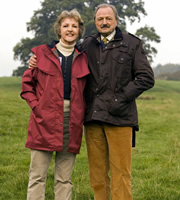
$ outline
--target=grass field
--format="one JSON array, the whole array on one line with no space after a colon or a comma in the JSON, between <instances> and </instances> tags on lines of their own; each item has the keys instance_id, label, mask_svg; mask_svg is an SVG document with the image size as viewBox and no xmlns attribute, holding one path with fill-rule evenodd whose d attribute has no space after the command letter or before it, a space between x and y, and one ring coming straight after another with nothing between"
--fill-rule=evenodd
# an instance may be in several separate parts
<instances>
[{"instance_id":1,"label":"grass field","mask_svg":"<svg viewBox=\"0 0 180 200\"><path fill-rule=\"evenodd\" d=\"M154 88L144 93L137 101L139 113L139 120L140 130L137 134L136 143L136 148L133 149L132 176L132 187L134 200L180 200L180 108L179 104L180 98L180 82L172 81L163 81L157 80ZM8 78L0 78L0 200L25 200L27 188L30 157L30 151L24 147L27 135L27 129L30 110L27 104L19 96L21 88L21 78L10 77ZM77 156L76 164L73 172L73 176L72 180L74 185L73 196L73 200L93 200L93 193L89 185L88 167L86 149L84 141L83 142L80 155ZM53 200L53 181L54 162L52 161L49 169L46 190L46 200Z\"/></svg>"}]
</instances>

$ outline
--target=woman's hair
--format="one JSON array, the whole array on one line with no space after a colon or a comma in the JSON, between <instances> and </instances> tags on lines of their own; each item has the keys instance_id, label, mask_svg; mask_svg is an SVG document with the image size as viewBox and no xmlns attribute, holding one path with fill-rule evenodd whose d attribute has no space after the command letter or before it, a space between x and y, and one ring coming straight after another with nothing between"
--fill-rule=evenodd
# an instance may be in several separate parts
<instances>
[{"instance_id":1,"label":"woman's hair","mask_svg":"<svg viewBox=\"0 0 180 200\"><path fill-rule=\"evenodd\" d=\"M94 15L94 19L95 21L97 11L101 8L103 8L110 7L113 11L116 19L118 22L119 18L118 13L116 7L114 5L102 3L103 4L99 4L95 9Z\"/></svg>"},{"instance_id":2,"label":"woman's hair","mask_svg":"<svg viewBox=\"0 0 180 200\"><path fill-rule=\"evenodd\" d=\"M54 29L56 36L57 34L58 39L62 38L61 37L60 28L62 21L66 18L72 18L76 19L79 24L79 35L78 39L81 39L84 34L85 30L84 23L82 19L80 14L79 13L76 9L72 9L74 10L68 11L66 10L62 11L60 15L58 16L54 25Z\"/></svg>"}]
</instances>

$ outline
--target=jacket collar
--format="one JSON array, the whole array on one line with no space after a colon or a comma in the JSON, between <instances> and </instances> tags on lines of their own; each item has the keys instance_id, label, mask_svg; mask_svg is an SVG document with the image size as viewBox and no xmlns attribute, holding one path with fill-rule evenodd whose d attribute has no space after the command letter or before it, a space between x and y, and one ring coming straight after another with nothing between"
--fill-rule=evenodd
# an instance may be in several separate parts
<instances>
[{"instance_id":1,"label":"jacket collar","mask_svg":"<svg viewBox=\"0 0 180 200\"><path fill-rule=\"evenodd\" d=\"M55 45L60 41L56 40L53 40L49 45L48 43L48 46L53 52L55 48ZM83 52L77 47L79 46L75 45L75 51L79 54Z\"/></svg>"},{"instance_id":2,"label":"jacket collar","mask_svg":"<svg viewBox=\"0 0 180 200\"><path fill-rule=\"evenodd\" d=\"M51 50L56 57L58 58L59 56L58 52L55 46L55 45L60 41L54 40L51 42L52 43L47 45ZM76 44L75 47L75 48L73 56L73 61L74 61L76 57L83 53L85 50L81 51L77 46Z\"/></svg>"},{"instance_id":3,"label":"jacket collar","mask_svg":"<svg viewBox=\"0 0 180 200\"><path fill-rule=\"evenodd\" d=\"M123 39L123 35L121 30L119 29L121 28L116 27L116 33L114 39L117 40L115 39L122 40Z\"/></svg>"},{"instance_id":4,"label":"jacket collar","mask_svg":"<svg viewBox=\"0 0 180 200\"><path fill-rule=\"evenodd\" d=\"M56 44L60 41L54 40L49 44L47 44L50 49L54 49Z\"/></svg>"},{"instance_id":5,"label":"jacket collar","mask_svg":"<svg viewBox=\"0 0 180 200\"><path fill-rule=\"evenodd\" d=\"M121 30L119 30L121 29L117 27L115 28L116 32L116 33L114 37L114 40L122 40L123 39L123 35ZM89 37L94 37L92 38L96 39L96 40L99 44L100 40L100 36L101 36L99 32L94 34L93 34Z\"/></svg>"}]
</instances>

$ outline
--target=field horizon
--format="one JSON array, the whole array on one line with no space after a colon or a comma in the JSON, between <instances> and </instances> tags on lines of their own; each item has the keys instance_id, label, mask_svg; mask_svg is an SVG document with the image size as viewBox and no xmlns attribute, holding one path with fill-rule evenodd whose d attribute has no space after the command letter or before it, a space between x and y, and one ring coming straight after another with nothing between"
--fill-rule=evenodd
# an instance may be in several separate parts
<instances>
[{"instance_id":1,"label":"field horizon","mask_svg":"<svg viewBox=\"0 0 180 200\"><path fill-rule=\"evenodd\" d=\"M180 109L179 105L180 93L180 81L176 81L156 80L155 87L141 95L137 100L137 104L139 116L139 124L140 130L136 135L136 146L133 150L132 167L132 184L133 200L180 200L180 122ZM30 109L25 101L20 98L21 84L21 77L0 77L0 154L0 200L22 200L26 199L30 158L30 150L25 147ZM84 136L80 154L77 157L76 163L73 172L72 181L74 185L73 192L73 200L93 200L93 194L89 182L87 155ZM48 173L46 188L46 200L54 200L53 190L54 180L54 157L53 157Z\"/></svg>"}]
</instances>

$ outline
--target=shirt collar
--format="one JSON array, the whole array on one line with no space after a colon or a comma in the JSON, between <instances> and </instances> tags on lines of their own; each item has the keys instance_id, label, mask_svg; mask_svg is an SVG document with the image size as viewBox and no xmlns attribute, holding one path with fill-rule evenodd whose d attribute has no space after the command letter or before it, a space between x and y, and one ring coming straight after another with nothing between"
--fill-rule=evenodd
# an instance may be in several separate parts
<instances>
[{"instance_id":1,"label":"shirt collar","mask_svg":"<svg viewBox=\"0 0 180 200\"><path fill-rule=\"evenodd\" d=\"M116 30L114 30L111 34L106 37L108 40L108 42L112 40L114 37L116 33ZM101 40L103 40L104 36L101 35Z\"/></svg>"}]
</instances>

